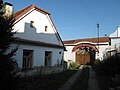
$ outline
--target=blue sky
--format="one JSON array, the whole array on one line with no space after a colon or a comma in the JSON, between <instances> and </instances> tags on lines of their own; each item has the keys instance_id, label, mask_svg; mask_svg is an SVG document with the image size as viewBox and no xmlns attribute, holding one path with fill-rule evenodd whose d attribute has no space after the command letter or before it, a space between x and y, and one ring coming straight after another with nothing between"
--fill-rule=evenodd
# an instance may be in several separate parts
<instances>
[{"instance_id":1,"label":"blue sky","mask_svg":"<svg viewBox=\"0 0 120 90\"><path fill-rule=\"evenodd\" d=\"M24 8L32 4L34 4L39 7L51 13L51 17L62 39L65 40L77 39L93 37L97 37L97 25L95 24L99 23L100 25L99 32L100 30L100 36L104 36L105 34L109 35L115 31L120 23L120 0L4 0L11 3L12 3L14 7L14 10L15 12Z\"/></svg>"}]
</instances>

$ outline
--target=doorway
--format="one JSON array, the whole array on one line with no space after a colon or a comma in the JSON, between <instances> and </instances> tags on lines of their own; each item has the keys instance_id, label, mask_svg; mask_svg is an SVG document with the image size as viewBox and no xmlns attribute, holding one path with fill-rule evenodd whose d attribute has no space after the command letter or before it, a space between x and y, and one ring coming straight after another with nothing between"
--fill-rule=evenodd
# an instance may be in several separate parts
<instances>
[{"instance_id":1,"label":"doorway","mask_svg":"<svg viewBox=\"0 0 120 90\"><path fill-rule=\"evenodd\" d=\"M83 64L89 64L90 62L90 57L89 52L83 49L84 50L78 50L76 53L76 63Z\"/></svg>"},{"instance_id":2,"label":"doorway","mask_svg":"<svg viewBox=\"0 0 120 90\"><path fill-rule=\"evenodd\" d=\"M45 51L45 66L51 66L52 62L52 52L50 51Z\"/></svg>"},{"instance_id":3,"label":"doorway","mask_svg":"<svg viewBox=\"0 0 120 90\"><path fill-rule=\"evenodd\" d=\"M95 60L95 50L90 47L81 47L77 49L76 52L76 63L82 64L86 64L93 65Z\"/></svg>"}]
</instances>

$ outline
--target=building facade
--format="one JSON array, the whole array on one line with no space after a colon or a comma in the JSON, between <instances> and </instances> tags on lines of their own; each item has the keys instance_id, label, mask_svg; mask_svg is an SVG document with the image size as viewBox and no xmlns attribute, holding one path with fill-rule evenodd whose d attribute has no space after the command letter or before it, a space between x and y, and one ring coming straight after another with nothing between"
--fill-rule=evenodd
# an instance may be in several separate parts
<instances>
[{"instance_id":1,"label":"building facade","mask_svg":"<svg viewBox=\"0 0 120 90\"><path fill-rule=\"evenodd\" d=\"M18 65L21 69L30 69L35 67L48 66L54 66L58 64L60 64L63 59L64 51L64 45L58 32L50 16L50 13L34 5L31 5L15 13L15 24L13 28L15 33L16 31L17 33L13 36L15 37L15 41L11 44L11 49L13 49L16 47L18 47L18 49L15 56L14 57Z\"/></svg>"},{"instance_id":2,"label":"building facade","mask_svg":"<svg viewBox=\"0 0 120 90\"><path fill-rule=\"evenodd\" d=\"M88 38L82 39L70 40L64 41L64 45L65 45L67 51L65 51L64 56L65 61L70 62L68 61L72 61L80 64L88 64L93 65L94 61L94 60L99 59L99 60L103 60L103 52L110 44L110 38L106 36L107 37L93 38Z\"/></svg>"},{"instance_id":3,"label":"building facade","mask_svg":"<svg viewBox=\"0 0 120 90\"><path fill-rule=\"evenodd\" d=\"M118 26L116 30L112 33L109 35L111 41L111 45L107 48L105 49L104 54L104 59L110 58L112 56L117 56L115 55L120 56L120 26Z\"/></svg>"}]
</instances>

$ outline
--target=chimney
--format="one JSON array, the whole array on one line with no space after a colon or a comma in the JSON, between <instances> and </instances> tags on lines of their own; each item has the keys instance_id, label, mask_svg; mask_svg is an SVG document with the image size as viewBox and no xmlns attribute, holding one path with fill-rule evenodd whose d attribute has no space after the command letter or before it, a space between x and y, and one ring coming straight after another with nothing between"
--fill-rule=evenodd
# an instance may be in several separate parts
<instances>
[{"instance_id":1,"label":"chimney","mask_svg":"<svg viewBox=\"0 0 120 90\"><path fill-rule=\"evenodd\" d=\"M5 2L5 16L8 16L12 15L13 11L13 5L11 3Z\"/></svg>"}]
</instances>

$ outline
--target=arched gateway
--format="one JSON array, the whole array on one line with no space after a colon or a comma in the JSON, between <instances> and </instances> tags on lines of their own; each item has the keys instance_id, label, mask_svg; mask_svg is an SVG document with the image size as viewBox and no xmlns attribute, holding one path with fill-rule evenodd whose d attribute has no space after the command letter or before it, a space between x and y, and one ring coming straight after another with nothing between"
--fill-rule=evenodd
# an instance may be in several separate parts
<instances>
[{"instance_id":1,"label":"arched gateway","mask_svg":"<svg viewBox=\"0 0 120 90\"><path fill-rule=\"evenodd\" d=\"M93 65L95 59L95 55L97 51L98 53L98 50L95 45L88 43L81 43L83 44L79 44L75 46L72 50L72 52L75 52L75 62L81 64L88 64Z\"/></svg>"},{"instance_id":2,"label":"arched gateway","mask_svg":"<svg viewBox=\"0 0 120 90\"><path fill-rule=\"evenodd\" d=\"M69 64L69 61L78 62L76 63L85 64L90 64L92 65L95 59L103 60L103 56L104 52L106 49L107 48L108 48L111 43L110 38L106 36L104 37L99 37L99 44L98 42L98 38L87 38L79 39L69 40L63 41L66 48L66 51L64 53L64 60L68 62ZM99 46L99 54L96 55L96 54L98 51L97 47L98 48Z\"/></svg>"}]
</instances>

